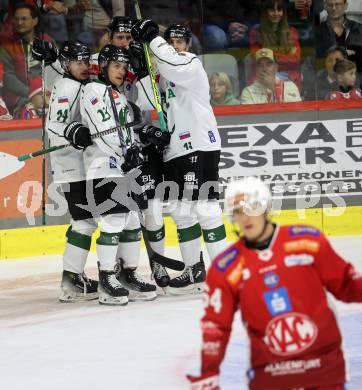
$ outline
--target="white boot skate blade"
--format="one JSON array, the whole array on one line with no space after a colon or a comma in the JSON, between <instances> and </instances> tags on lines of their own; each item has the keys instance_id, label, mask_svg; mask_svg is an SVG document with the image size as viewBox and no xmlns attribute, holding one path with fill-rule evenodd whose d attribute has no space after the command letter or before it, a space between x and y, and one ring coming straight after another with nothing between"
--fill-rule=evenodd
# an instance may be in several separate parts
<instances>
[{"instance_id":1,"label":"white boot skate blade","mask_svg":"<svg viewBox=\"0 0 362 390\"><path fill-rule=\"evenodd\" d=\"M146 292L141 292L133 290L129 290L129 301L135 302L136 301L152 301L156 299L157 297L157 293L156 291Z\"/></svg>"},{"instance_id":2,"label":"white boot skate blade","mask_svg":"<svg viewBox=\"0 0 362 390\"><path fill-rule=\"evenodd\" d=\"M204 282L200 283L191 284L188 286L181 288L177 288L168 286L167 288L167 292L171 295L181 295L198 294L203 293L205 284Z\"/></svg>"},{"instance_id":3,"label":"white boot skate blade","mask_svg":"<svg viewBox=\"0 0 362 390\"><path fill-rule=\"evenodd\" d=\"M123 306L128 304L128 296L126 296L114 297L107 294L104 294L100 293L99 296L99 304L114 306Z\"/></svg>"},{"instance_id":4,"label":"white boot skate blade","mask_svg":"<svg viewBox=\"0 0 362 390\"><path fill-rule=\"evenodd\" d=\"M83 293L65 289L62 289L59 298L58 298L60 302L79 302L98 299L99 295L98 292L85 294Z\"/></svg>"}]
</instances>

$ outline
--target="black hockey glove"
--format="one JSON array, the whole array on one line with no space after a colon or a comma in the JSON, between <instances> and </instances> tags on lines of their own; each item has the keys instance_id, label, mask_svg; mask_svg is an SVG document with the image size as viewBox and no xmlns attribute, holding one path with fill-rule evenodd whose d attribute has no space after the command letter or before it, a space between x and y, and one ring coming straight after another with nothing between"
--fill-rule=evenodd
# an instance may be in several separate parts
<instances>
[{"instance_id":1,"label":"black hockey glove","mask_svg":"<svg viewBox=\"0 0 362 390\"><path fill-rule=\"evenodd\" d=\"M56 61L58 56L58 50L54 44L53 43L35 38L33 42L32 51L32 56L34 60L41 61L45 60L45 65L49 65Z\"/></svg>"},{"instance_id":2,"label":"black hockey glove","mask_svg":"<svg viewBox=\"0 0 362 390\"><path fill-rule=\"evenodd\" d=\"M139 80L147 76L148 74L148 69L145 55L144 50L142 44L141 44L137 42L131 42L129 46L129 52L130 62L132 69L137 76Z\"/></svg>"},{"instance_id":3,"label":"black hockey glove","mask_svg":"<svg viewBox=\"0 0 362 390\"><path fill-rule=\"evenodd\" d=\"M141 142L145 144L150 143L162 149L168 145L170 141L170 134L167 132L162 132L161 129L150 125L145 125L144 127L139 130L139 135Z\"/></svg>"},{"instance_id":4,"label":"black hockey glove","mask_svg":"<svg viewBox=\"0 0 362 390\"><path fill-rule=\"evenodd\" d=\"M81 150L93 144L90 133L90 130L81 123L75 121L66 126L64 130L64 136L71 144L75 148Z\"/></svg>"},{"instance_id":5,"label":"black hockey glove","mask_svg":"<svg viewBox=\"0 0 362 390\"><path fill-rule=\"evenodd\" d=\"M151 20L138 20L133 26L131 30L131 33L133 40L143 43L149 43L155 38L159 35L159 28L157 24Z\"/></svg>"},{"instance_id":6,"label":"black hockey glove","mask_svg":"<svg viewBox=\"0 0 362 390\"><path fill-rule=\"evenodd\" d=\"M138 167L142 165L143 161L143 157L140 149L137 145L133 144L132 144L130 148L128 148L125 156L124 157L125 160L121 166L122 171L126 173L133 169Z\"/></svg>"}]
</instances>

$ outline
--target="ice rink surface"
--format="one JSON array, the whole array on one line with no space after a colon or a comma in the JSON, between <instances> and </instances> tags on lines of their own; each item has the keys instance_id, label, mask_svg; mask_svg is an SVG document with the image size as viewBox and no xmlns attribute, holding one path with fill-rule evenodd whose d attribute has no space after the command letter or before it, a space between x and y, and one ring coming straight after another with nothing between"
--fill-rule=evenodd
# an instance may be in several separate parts
<instances>
[{"instance_id":1,"label":"ice rink surface","mask_svg":"<svg viewBox=\"0 0 362 390\"><path fill-rule=\"evenodd\" d=\"M199 322L202 312L202 301L200 296L190 297L159 297L156 301L143 303L130 303L125 307L108 307L99 305L97 301L67 304L57 302L62 256L44 257L0 262L0 390L74 390L78 389L103 390L175 390L188 389L185 374L198 372L201 337ZM349 390L362 390L362 305L336 303L340 324L343 332L346 355L350 370ZM244 382L247 355L246 338L237 313L235 317L232 338L222 367L221 384L223 390L247 389ZM331 240L337 251L362 271L362 236L336 237ZM91 254L87 268L88 275L96 275L95 255ZM148 276L146 256L143 252L141 271L143 275ZM180 257L178 251L168 247L167 254Z\"/></svg>"}]
</instances>

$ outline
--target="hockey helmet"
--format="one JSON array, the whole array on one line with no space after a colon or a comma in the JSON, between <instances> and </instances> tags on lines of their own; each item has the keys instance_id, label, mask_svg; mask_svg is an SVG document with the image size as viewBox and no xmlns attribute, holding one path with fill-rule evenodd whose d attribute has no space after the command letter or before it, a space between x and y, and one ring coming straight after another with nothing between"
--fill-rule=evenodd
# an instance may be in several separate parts
<instances>
[{"instance_id":1,"label":"hockey helmet","mask_svg":"<svg viewBox=\"0 0 362 390\"><path fill-rule=\"evenodd\" d=\"M167 42L168 41L172 38L177 38L184 39L185 41L188 46L191 42L191 32L188 27L185 26L180 24L172 24L165 30L164 34L164 38Z\"/></svg>"},{"instance_id":2,"label":"hockey helmet","mask_svg":"<svg viewBox=\"0 0 362 390\"><path fill-rule=\"evenodd\" d=\"M68 72L68 66L70 61L79 61L83 60L89 62L90 56L90 49L84 44L79 40L73 40L69 41L65 41L62 45L59 52L59 60L63 69Z\"/></svg>"},{"instance_id":3,"label":"hockey helmet","mask_svg":"<svg viewBox=\"0 0 362 390\"><path fill-rule=\"evenodd\" d=\"M127 68L130 61L129 55L127 50L113 45L107 45L102 48L99 54L98 59L98 63L100 71L99 75L101 80L106 81L108 80L108 76L107 71L108 66L111 61L119 62L123 63L127 65Z\"/></svg>"},{"instance_id":4,"label":"hockey helmet","mask_svg":"<svg viewBox=\"0 0 362 390\"><path fill-rule=\"evenodd\" d=\"M224 212L232 221L233 212L238 209L242 208L247 215L259 215L267 213L271 210L272 196L268 187L264 182L257 178L253 177L248 177L241 180L236 180L229 183L225 191L225 203Z\"/></svg>"},{"instance_id":5,"label":"hockey helmet","mask_svg":"<svg viewBox=\"0 0 362 390\"><path fill-rule=\"evenodd\" d=\"M133 19L123 16L114 16L108 26L108 32L111 37L112 37L113 33L118 32L120 32L131 33L131 29L133 24Z\"/></svg>"}]
</instances>

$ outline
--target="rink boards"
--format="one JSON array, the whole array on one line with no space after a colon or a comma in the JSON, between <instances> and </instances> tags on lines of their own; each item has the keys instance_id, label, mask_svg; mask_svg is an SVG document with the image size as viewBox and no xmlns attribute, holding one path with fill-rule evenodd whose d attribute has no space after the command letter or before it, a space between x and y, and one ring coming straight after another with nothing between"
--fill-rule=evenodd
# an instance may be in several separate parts
<instances>
[{"instance_id":1,"label":"rink boards","mask_svg":"<svg viewBox=\"0 0 362 390\"><path fill-rule=\"evenodd\" d=\"M65 240L65 235L68 225L36 227L0 230L0 259L12 259L36 256L59 254L64 250ZM330 236L362 235L362 206L351 206L343 209L339 208L317 208L301 210L284 210L280 212L272 217L273 221L282 224L306 224L316 226ZM173 246L177 245L177 234L175 225L173 221L170 217L165 217L166 235L166 246ZM227 236L230 241L235 238L233 234L232 228L225 217L224 219L227 231ZM99 233L93 235L91 251L95 251L95 241Z\"/></svg>"}]
</instances>

